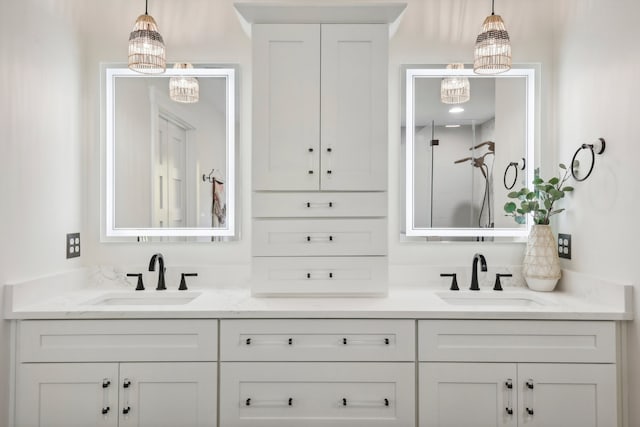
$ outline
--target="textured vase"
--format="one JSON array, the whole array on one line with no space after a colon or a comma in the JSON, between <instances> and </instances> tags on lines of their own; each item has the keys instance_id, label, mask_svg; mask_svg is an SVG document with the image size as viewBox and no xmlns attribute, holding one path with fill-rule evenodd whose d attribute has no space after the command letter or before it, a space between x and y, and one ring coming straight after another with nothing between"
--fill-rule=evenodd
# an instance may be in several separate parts
<instances>
[{"instance_id":1,"label":"textured vase","mask_svg":"<svg viewBox=\"0 0 640 427\"><path fill-rule=\"evenodd\" d=\"M525 255L523 262L522 274L529 288L536 291L552 291L556 285L561 276L556 240L549 225L533 225L528 238Z\"/></svg>"}]
</instances>

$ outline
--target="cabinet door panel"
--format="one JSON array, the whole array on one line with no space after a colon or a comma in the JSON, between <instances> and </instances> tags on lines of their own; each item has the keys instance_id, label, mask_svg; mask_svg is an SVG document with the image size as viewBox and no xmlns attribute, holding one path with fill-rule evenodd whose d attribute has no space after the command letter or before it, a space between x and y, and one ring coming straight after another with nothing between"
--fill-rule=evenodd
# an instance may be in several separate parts
<instances>
[{"instance_id":1,"label":"cabinet door panel","mask_svg":"<svg viewBox=\"0 0 640 427\"><path fill-rule=\"evenodd\" d=\"M215 363L194 362L192 363L123 363L120 367L120 427L136 426L141 427L214 427L216 423L216 412L217 368Z\"/></svg>"},{"instance_id":2,"label":"cabinet door panel","mask_svg":"<svg viewBox=\"0 0 640 427\"><path fill-rule=\"evenodd\" d=\"M513 427L517 426L516 389L516 365L500 363L419 363L419 427L489 427L506 426ZM513 388L507 388L507 381L511 384ZM508 413L507 409L513 410L512 414Z\"/></svg>"},{"instance_id":3,"label":"cabinet door panel","mask_svg":"<svg viewBox=\"0 0 640 427\"><path fill-rule=\"evenodd\" d=\"M319 190L319 150L320 128L319 124L320 108L320 26L316 24L301 24L281 25L257 24L252 26L253 55L253 190Z\"/></svg>"},{"instance_id":4,"label":"cabinet door panel","mask_svg":"<svg viewBox=\"0 0 640 427\"><path fill-rule=\"evenodd\" d=\"M518 364L519 388L519 409L520 425L535 427L610 427L617 425L616 370L614 364ZM533 388L528 387L528 382Z\"/></svg>"},{"instance_id":5,"label":"cabinet door panel","mask_svg":"<svg viewBox=\"0 0 640 427\"><path fill-rule=\"evenodd\" d=\"M386 173L387 153L387 104L388 26L383 24L351 25L322 25L322 52L321 135L321 186L323 190L385 190L387 181Z\"/></svg>"},{"instance_id":6,"label":"cabinet door panel","mask_svg":"<svg viewBox=\"0 0 640 427\"><path fill-rule=\"evenodd\" d=\"M55 364L48 363L44 364L21 364L18 368L18 378L16 402L16 427L84 427L91 426L116 427L118 422L118 365L114 363L93 363Z\"/></svg>"}]
</instances>

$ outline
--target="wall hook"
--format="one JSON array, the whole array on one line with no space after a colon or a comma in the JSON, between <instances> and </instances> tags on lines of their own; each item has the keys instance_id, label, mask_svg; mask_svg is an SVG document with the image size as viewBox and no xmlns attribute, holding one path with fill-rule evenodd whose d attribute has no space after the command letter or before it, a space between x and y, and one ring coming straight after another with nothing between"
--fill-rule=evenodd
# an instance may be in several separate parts
<instances>
[{"instance_id":1,"label":"wall hook","mask_svg":"<svg viewBox=\"0 0 640 427\"><path fill-rule=\"evenodd\" d=\"M503 178L503 183L506 189L509 190L513 189L517 181L518 177L518 170L524 171L526 168L526 161L523 157L520 162L510 162L505 170ZM513 181L509 186L507 180L507 175L510 168L513 167L515 172L514 176Z\"/></svg>"},{"instance_id":2,"label":"wall hook","mask_svg":"<svg viewBox=\"0 0 640 427\"><path fill-rule=\"evenodd\" d=\"M576 181L581 182L585 181L591 174L593 170L595 163L595 156L596 154L600 155L604 153L606 145L604 138L599 138L596 142L592 144L583 144L578 148L573 157L570 166L572 176ZM578 155L581 151L587 149L589 150L591 154L591 163L587 173L584 177L580 178L576 176L576 159Z\"/></svg>"}]
</instances>

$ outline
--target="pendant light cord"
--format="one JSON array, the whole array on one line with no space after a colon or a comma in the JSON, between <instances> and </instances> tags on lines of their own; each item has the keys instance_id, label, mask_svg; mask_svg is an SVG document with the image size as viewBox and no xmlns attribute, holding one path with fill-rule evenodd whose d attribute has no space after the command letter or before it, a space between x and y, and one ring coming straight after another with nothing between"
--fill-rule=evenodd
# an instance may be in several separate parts
<instances>
[{"instance_id":1,"label":"pendant light cord","mask_svg":"<svg viewBox=\"0 0 640 427\"><path fill-rule=\"evenodd\" d=\"M492 0L492 11L491 15L495 15L494 10L494 4L495 0Z\"/></svg>"},{"instance_id":2,"label":"pendant light cord","mask_svg":"<svg viewBox=\"0 0 640 427\"><path fill-rule=\"evenodd\" d=\"M145 15L148 15L148 0L145 0Z\"/></svg>"}]
</instances>

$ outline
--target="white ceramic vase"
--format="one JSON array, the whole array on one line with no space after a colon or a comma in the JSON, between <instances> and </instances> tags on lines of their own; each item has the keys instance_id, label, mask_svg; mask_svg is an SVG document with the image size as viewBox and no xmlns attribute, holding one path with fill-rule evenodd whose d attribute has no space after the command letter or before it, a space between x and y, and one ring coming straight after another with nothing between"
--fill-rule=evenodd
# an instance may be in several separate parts
<instances>
[{"instance_id":1,"label":"white ceramic vase","mask_svg":"<svg viewBox=\"0 0 640 427\"><path fill-rule=\"evenodd\" d=\"M529 288L535 291L544 291L548 292L553 290L561 276L561 272L557 250L556 240L549 225L539 225L535 224L531 229L527 243L525 255L523 262L522 274Z\"/></svg>"}]
</instances>

